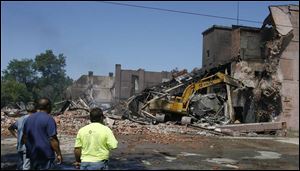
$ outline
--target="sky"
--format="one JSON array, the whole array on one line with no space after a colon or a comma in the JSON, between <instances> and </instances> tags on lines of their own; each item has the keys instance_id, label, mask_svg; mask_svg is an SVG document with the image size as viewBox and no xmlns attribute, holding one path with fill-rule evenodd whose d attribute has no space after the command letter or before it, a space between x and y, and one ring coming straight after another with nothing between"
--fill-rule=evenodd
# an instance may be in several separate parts
<instances>
[{"instance_id":1,"label":"sky","mask_svg":"<svg viewBox=\"0 0 300 171\"><path fill-rule=\"evenodd\" d=\"M73 79L77 79L82 75L92 71L97 75L105 76L115 71L115 64L121 64L123 69L136 70L140 68L150 71L169 71L176 68L191 71L194 67L202 68L202 32L214 25L220 25L229 26L238 24L236 20L231 20L194 15L161 11L110 4L97 1L84 2L80 1L43 2L33 1L21 2L1 1L1 72L5 69L11 59L34 59L36 55L43 53L50 48L57 55L62 53L66 58L66 74ZM269 13L268 5L274 5L299 4L299 1L239 1L186 1L122 1L122 3L197 13L224 17L237 18L237 7L239 3L239 19L263 22ZM261 27L261 23L244 22L240 21L239 25Z\"/></svg>"}]
</instances>

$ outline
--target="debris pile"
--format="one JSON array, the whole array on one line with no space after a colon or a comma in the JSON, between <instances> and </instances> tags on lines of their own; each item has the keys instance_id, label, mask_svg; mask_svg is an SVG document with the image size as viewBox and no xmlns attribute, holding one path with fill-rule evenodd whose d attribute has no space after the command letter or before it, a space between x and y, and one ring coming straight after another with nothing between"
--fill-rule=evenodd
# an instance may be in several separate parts
<instances>
[{"instance_id":1,"label":"debris pile","mask_svg":"<svg viewBox=\"0 0 300 171\"><path fill-rule=\"evenodd\" d=\"M14 104L10 104L6 106L1 109L1 112L4 112L5 115L13 117L18 117L23 115L27 113L25 108L25 104L22 102L21 102Z\"/></svg>"},{"instance_id":2,"label":"debris pile","mask_svg":"<svg viewBox=\"0 0 300 171\"><path fill-rule=\"evenodd\" d=\"M175 121L182 117L181 122L184 124L196 121L201 123L220 124L228 123L228 117L226 118L225 104L228 103L226 93L225 86L219 88L222 90L217 93L213 93L205 94L198 92L205 88L210 88L210 86L225 82L242 89L244 88L240 82L231 78L227 75L214 71L212 71L217 69L213 68L211 72L203 69L195 70L190 73L185 72L181 75L177 75L171 80L146 89L140 93L131 97L126 101L126 105L123 105L122 113L124 118L143 124L154 124L160 122L162 123L166 121ZM108 112L109 115L114 112Z\"/></svg>"},{"instance_id":3,"label":"debris pile","mask_svg":"<svg viewBox=\"0 0 300 171\"><path fill-rule=\"evenodd\" d=\"M81 110L88 112L90 107L91 106L87 105L87 102L83 100L83 99L79 97L78 99L74 100L66 100L59 102L55 103L55 109L53 113L53 115L59 115L63 114L68 111Z\"/></svg>"},{"instance_id":4,"label":"debris pile","mask_svg":"<svg viewBox=\"0 0 300 171\"><path fill-rule=\"evenodd\" d=\"M8 127L18 119L18 117L13 117L9 115L5 114L5 112L3 111L1 111L1 136L4 136L2 135L6 136L10 135L10 132L8 131Z\"/></svg>"},{"instance_id":5,"label":"debris pile","mask_svg":"<svg viewBox=\"0 0 300 171\"><path fill-rule=\"evenodd\" d=\"M58 130L58 133L64 135L76 135L79 129L84 126L90 123L89 115L87 112L80 110L76 110L78 111L71 111L73 112L68 111L64 113L64 115L53 116L56 122Z\"/></svg>"},{"instance_id":6,"label":"debris pile","mask_svg":"<svg viewBox=\"0 0 300 171\"><path fill-rule=\"evenodd\" d=\"M184 126L170 122L163 124L151 125L153 124L147 125L142 125L138 123L126 119L124 120L119 120L115 121L115 123L112 128L116 133L124 135L137 134L153 134L151 133L158 134L191 134L196 135L194 134L210 135L214 135L207 132L206 134L200 132L204 132L202 130L193 128L186 125Z\"/></svg>"}]
</instances>

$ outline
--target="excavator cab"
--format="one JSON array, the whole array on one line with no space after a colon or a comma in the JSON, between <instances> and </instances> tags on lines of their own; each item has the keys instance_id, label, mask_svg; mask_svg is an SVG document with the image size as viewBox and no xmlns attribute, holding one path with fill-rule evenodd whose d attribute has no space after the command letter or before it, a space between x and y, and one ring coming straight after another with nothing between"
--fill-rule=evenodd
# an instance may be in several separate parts
<instances>
[{"instance_id":1,"label":"excavator cab","mask_svg":"<svg viewBox=\"0 0 300 171\"><path fill-rule=\"evenodd\" d=\"M175 96L169 103L166 107L165 110L168 111L177 112L181 113L182 111L183 104L182 101L182 97L177 97Z\"/></svg>"}]
</instances>

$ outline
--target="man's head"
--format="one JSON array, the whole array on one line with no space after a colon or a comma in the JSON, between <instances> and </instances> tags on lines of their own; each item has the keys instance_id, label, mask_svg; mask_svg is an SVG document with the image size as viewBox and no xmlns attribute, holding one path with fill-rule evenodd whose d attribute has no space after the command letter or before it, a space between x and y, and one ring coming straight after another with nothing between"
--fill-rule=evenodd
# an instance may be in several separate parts
<instances>
[{"instance_id":1,"label":"man's head","mask_svg":"<svg viewBox=\"0 0 300 171\"><path fill-rule=\"evenodd\" d=\"M29 113L35 113L36 111L36 107L34 102L28 102L26 106L26 109L27 113L31 114Z\"/></svg>"},{"instance_id":2,"label":"man's head","mask_svg":"<svg viewBox=\"0 0 300 171\"><path fill-rule=\"evenodd\" d=\"M52 109L51 102L48 98L41 98L37 100L36 109L42 111L46 111L44 112L50 113Z\"/></svg>"},{"instance_id":3,"label":"man's head","mask_svg":"<svg viewBox=\"0 0 300 171\"><path fill-rule=\"evenodd\" d=\"M98 122L103 123L104 117L102 110L99 108L93 108L90 112L90 118L91 122Z\"/></svg>"}]
</instances>

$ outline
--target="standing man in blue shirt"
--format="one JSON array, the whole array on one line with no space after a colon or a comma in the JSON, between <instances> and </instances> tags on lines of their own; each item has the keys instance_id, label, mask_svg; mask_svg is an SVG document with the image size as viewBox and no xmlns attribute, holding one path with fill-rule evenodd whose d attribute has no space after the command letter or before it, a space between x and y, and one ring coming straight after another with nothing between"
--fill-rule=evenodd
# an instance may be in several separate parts
<instances>
[{"instance_id":1,"label":"standing man in blue shirt","mask_svg":"<svg viewBox=\"0 0 300 171\"><path fill-rule=\"evenodd\" d=\"M30 168L30 159L26 157L26 149L24 144L22 144L21 139L22 139L24 123L25 123L29 115L30 115L36 111L34 102L29 102L26 106L27 115L23 116L20 118L8 128L12 135L16 137L17 139L17 145L18 157L17 170L29 170Z\"/></svg>"},{"instance_id":2,"label":"standing man in blue shirt","mask_svg":"<svg viewBox=\"0 0 300 171\"><path fill-rule=\"evenodd\" d=\"M37 101L36 106L37 112L29 116L24 126L23 135L23 142L25 143L28 157L30 158L31 165L31 169L36 170L48 170L54 168L55 152L56 154L56 158L59 164L63 159L61 153L57 136L57 129L55 121L52 116L49 115L52 109L51 105L51 101L47 98L42 98Z\"/></svg>"}]
</instances>

